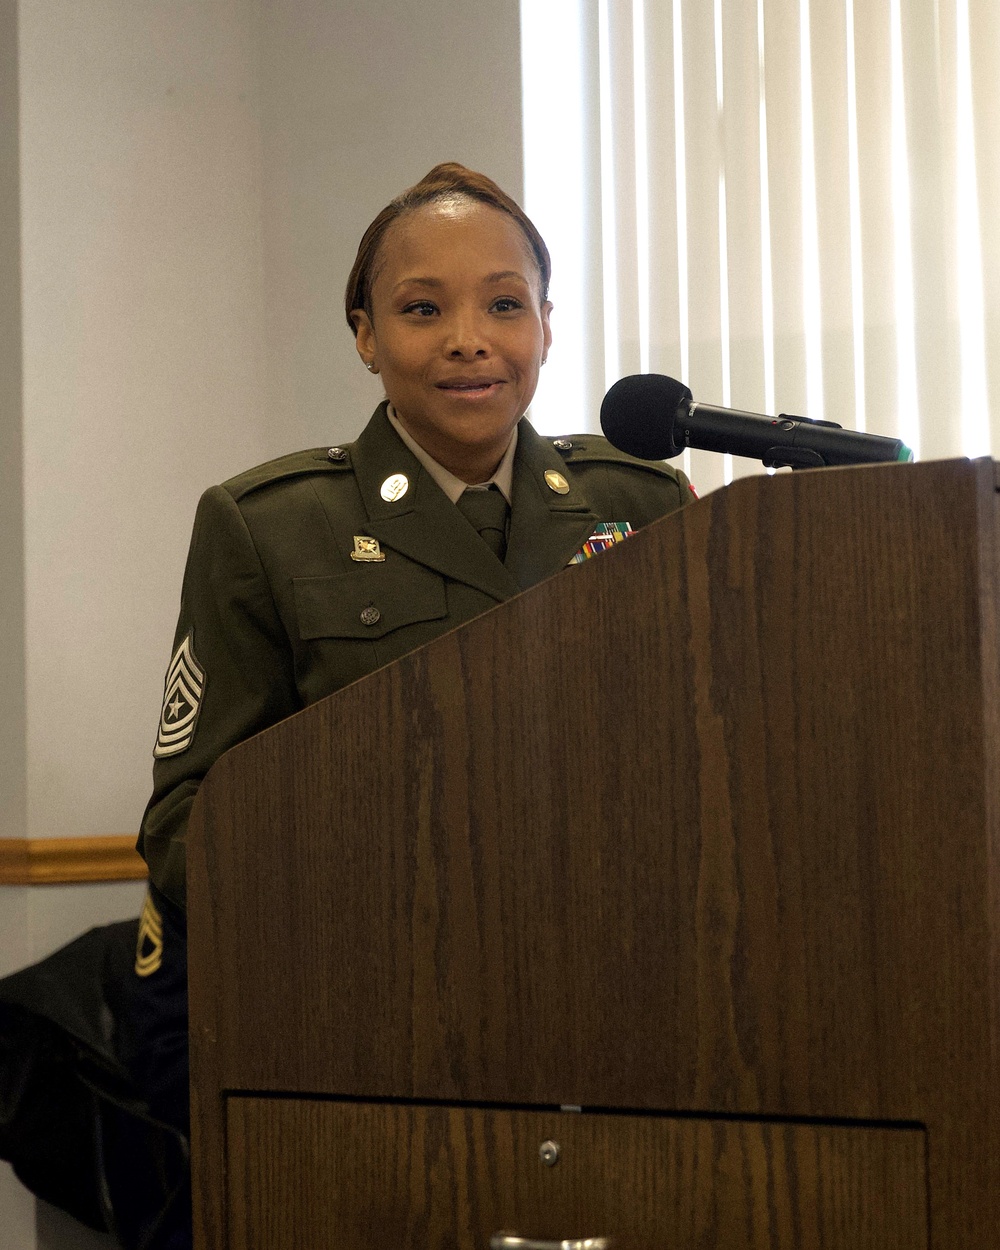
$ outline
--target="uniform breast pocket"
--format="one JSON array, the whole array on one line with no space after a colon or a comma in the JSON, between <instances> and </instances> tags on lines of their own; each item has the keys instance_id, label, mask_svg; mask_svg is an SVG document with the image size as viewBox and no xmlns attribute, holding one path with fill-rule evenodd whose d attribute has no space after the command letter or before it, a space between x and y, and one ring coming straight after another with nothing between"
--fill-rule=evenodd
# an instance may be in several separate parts
<instances>
[{"instance_id":1,"label":"uniform breast pocket","mask_svg":"<svg viewBox=\"0 0 1000 1250\"><path fill-rule=\"evenodd\" d=\"M300 637L303 641L322 639L350 639L374 642L403 627L442 619L448 614L444 579L433 571L403 560L389 558L385 563L373 564L342 575L293 579L294 597Z\"/></svg>"}]
</instances>

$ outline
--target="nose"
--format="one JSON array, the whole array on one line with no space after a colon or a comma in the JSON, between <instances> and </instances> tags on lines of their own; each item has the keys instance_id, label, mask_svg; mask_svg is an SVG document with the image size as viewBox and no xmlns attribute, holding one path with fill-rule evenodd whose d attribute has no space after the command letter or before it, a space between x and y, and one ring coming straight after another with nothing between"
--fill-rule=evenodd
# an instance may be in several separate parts
<instances>
[{"instance_id":1,"label":"nose","mask_svg":"<svg viewBox=\"0 0 1000 1250\"><path fill-rule=\"evenodd\" d=\"M445 353L452 359L470 359L487 357L490 351L489 339L482 315L478 310L457 310L447 323Z\"/></svg>"}]
</instances>

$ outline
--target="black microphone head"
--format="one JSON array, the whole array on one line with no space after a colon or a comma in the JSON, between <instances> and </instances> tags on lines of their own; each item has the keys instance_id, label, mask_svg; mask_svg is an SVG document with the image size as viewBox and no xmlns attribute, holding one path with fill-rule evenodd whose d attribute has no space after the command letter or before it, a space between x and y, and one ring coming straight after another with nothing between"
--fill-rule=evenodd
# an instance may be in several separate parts
<instances>
[{"instance_id":1,"label":"black microphone head","mask_svg":"<svg viewBox=\"0 0 1000 1250\"><path fill-rule=\"evenodd\" d=\"M693 393L682 383L665 375L645 374L624 377L611 386L602 403L600 420L605 436L618 449L638 458L653 460L672 458L685 449L683 439L675 434L675 418L680 408L691 403Z\"/></svg>"}]
</instances>

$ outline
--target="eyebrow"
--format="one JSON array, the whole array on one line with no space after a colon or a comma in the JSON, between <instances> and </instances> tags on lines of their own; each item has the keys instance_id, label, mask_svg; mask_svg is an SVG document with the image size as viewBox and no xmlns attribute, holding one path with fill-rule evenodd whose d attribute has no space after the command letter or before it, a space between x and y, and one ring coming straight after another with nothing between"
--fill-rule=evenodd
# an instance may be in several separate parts
<instances>
[{"instance_id":1,"label":"eyebrow","mask_svg":"<svg viewBox=\"0 0 1000 1250\"><path fill-rule=\"evenodd\" d=\"M483 280L484 284L492 284L513 279L517 280L526 285L530 285L529 280L521 272L508 270L489 273ZM405 286L415 285L438 289L446 285L442 280L429 277L412 276L405 278L396 284L395 291Z\"/></svg>"}]
</instances>

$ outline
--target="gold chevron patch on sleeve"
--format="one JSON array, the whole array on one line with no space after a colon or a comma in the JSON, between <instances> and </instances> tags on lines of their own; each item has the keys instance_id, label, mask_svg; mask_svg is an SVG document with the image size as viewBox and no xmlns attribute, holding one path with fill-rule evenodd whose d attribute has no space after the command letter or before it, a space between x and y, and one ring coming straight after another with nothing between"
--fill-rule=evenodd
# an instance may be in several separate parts
<instances>
[{"instance_id":1,"label":"gold chevron patch on sleeve","mask_svg":"<svg viewBox=\"0 0 1000 1250\"><path fill-rule=\"evenodd\" d=\"M194 736L206 683L206 673L197 660L193 648L193 631L189 631L173 656L166 675L163 704L154 754L154 758L165 758L181 753L189 747Z\"/></svg>"},{"instance_id":2,"label":"gold chevron patch on sleeve","mask_svg":"<svg viewBox=\"0 0 1000 1250\"><path fill-rule=\"evenodd\" d=\"M140 919L136 950L135 973L141 977L149 976L161 967L163 958L163 938L162 917L147 891Z\"/></svg>"}]
</instances>

